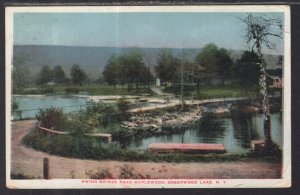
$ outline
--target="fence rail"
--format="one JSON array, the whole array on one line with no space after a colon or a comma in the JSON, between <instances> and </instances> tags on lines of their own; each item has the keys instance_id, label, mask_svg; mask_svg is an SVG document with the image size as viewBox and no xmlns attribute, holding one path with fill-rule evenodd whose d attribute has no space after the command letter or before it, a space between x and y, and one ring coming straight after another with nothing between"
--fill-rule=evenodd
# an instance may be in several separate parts
<instances>
[{"instance_id":1,"label":"fence rail","mask_svg":"<svg viewBox=\"0 0 300 195\"><path fill-rule=\"evenodd\" d=\"M28 109L24 109L16 110L12 111L12 119L15 120L32 119L34 119L35 118L37 113L42 109L56 108L56 107L48 107L46 108L40 108ZM74 112L82 110L87 107L91 103L85 103L87 104L74 105L70 105L57 107L58 108L60 108L65 112L69 113L70 112Z\"/></svg>"}]
</instances>

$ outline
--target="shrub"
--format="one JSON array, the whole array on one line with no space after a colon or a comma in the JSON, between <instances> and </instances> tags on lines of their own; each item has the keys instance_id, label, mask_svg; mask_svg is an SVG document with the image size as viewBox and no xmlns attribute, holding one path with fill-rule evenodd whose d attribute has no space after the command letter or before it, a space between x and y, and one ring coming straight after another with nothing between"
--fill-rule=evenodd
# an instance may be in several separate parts
<instances>
[{"instance_id":1,"label":"shrub","mask_svg":"<svg viewBox=\"0 0 300 195\"><path fill-rule=\"evenodd\" d=\"M105 127L106 127L110 124L118 121L118 115L117 111L114 106L110 105L106 105L102 103L97 103L93 102L87 107L86 114L86 121L88 121L90 127L95 128L99 127L101 125Z\"/></svg>"},{"instance_id":2,"label":"shrub","mask_svg":"<svg viewBox=\"0 0 300 195\"><path fill-rule=\"evenodd\" d=\"M119 99L118 98L117 104L120 114L121 119L124 120L128 118L127 110L128 112L130 102L123 97Z\"/></svg>"},{"instance_id":3,"label":"shrub","mask_svg":"<svg viewBox=\"0 0 300 195\"><path fill-rule=\"evenodd\" d=\"M54 93L54 89L50 87L45 87L47 88L43 88L40 90L42 94L50 94Z\"/></svg>"},{"instance_id":4,"label":"shrub","mask_svg":"<svg viewBox=\"0 0 300 195\"><path fill-rule=\"evenodd\" d=\"M49 108L45 109L40 109L39 113L36 116L37 120L39 121L41 126L47 128L53 128L56 130L63 130L65 126L65 117L61 108Z\"/></svg>"},{"instance_id":5,"label":"shrub","mask_svg":"<svg viewBox=\"0 0 300 195\"><path fill-rule=\"evenodd\" d=\"M99 167L97 172L89 171L87 171L86 174L91 179L114 179L113 175L110 173L108 169L101 169Z\"/></svg>"},{"instance_id":6,"label":"shrub","mask_svg":"<svg viewBox=\"0 0 300 195\"><path fill-rule=\"evenodd\" d=\"M64 89L65 93L70 94L75 94L79 93L79 89L74 87L69 87Z\"/></svg>"}]
</instances>

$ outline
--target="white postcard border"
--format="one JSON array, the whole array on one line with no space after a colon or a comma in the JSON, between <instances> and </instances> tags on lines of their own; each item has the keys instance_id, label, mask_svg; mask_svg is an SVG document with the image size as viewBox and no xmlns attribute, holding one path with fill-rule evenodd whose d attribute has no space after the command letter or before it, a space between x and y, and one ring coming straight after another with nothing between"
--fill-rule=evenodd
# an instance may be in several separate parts
<instances>
[{"instance_id":1,"label":"white postcard border","mask_svg":"<svg viewBox=\"0 0 300 195\"><path fill-rule=\"evenodd\" d=\"M6 157L6 180L8 188L37 189L45 189L58 188L62 189L101 188L276 188L291 187L291 40L290 17L290 7L286 5L255 5L251 6L245 5L237 5L233 6L225 5L214 5L212 6L102 6L57 6L17 7L6 7L5 13L6 19L5 33L6 53L5 69L6 79ZM47 12L66 13L76 12L80 13L87 12L91 13L104 12L284 12L284 72L284 95L283 99L284 105L283 130L284 128L283 145L283 166L282 179L205 179L207 180L198 179L194 180L192 179L187 181L196 181L198 184L167 184L175 180L174 179L154 180L149 179L148 184L140 184L134 183L135 180L125 180L133 182L124 184L120 180L116 180L117 184L103 184L87 179L62 179L40 180L13 180L10 178L11 168L11 118L11 77L12 63L13 41L13 14L21 12L38 12L43 13ZM151 184L151 181L164 181L165 184ZM179 183L186 179L176 179ZM206 184L209 180L213 184Z\"/></svg>"}]
</instances>

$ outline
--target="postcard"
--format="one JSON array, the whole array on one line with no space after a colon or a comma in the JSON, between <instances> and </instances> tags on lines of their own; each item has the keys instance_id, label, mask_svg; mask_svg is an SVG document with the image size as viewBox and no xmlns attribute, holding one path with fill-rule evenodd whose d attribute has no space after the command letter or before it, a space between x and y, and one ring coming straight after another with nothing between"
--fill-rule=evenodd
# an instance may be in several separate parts
<instances>
[{"instance_id":1,"label":"postcard","mask_svg":"<svg viewBox=\"0 0 300 195\"><path fill-rule=\"evenodd\" d=\"M29 189L138 188L286 188L291 186L291 43L290 7L282 5L257 5L253 6L237 5L199 6L45 6L6 7L6 38L6 170L7 188Z\"/></svg>"}]
</instances>

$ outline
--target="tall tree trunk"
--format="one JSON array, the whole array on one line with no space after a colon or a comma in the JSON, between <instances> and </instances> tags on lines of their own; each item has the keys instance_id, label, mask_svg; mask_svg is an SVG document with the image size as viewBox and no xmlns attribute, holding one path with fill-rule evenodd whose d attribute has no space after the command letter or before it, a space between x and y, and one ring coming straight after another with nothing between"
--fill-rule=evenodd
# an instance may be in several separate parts
<instances>
[{"instance_id":1,"label":"tall tree trunk","mask_svg":"<svg viewBox=\"0 0 300 195\"><path fill-rule=\"evenodd\" d=\"M268 96L267 92L266 73L265 66L263 63L263 55L261 51L261 47L259 42L257 42L256 45L257 50L260 64L260 69L261 67L260 73L261 71L260 80L260 86L263 92L263 97L262 102L263 112L265 116L264 123L264 135L266 144L266 148L268 148L270 147L272 142L271 133L271 125L269 109L269 104L267 94Z\"/></svg>"}]
</instances>

